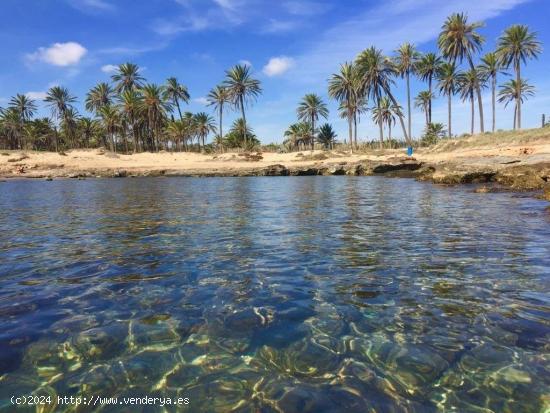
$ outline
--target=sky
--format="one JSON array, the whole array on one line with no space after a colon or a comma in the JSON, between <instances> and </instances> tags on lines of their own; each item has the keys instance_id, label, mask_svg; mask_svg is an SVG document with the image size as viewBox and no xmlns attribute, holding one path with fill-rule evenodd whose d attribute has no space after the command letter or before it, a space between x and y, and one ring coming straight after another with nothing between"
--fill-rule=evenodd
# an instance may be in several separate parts
<instances>
[{"instance_id":1,"label":"sky","mask_svg":"<svg viewBox=\"0 0 550 413\"><path fill-rule=\"evenodd\" d=\"M0 106L5 106L13 94L22 93L39 100L52 85L63 85L79 98L78 109L84 113L82 102L87 91L100 81L109 81L115 65L129 61L138 64L149 82L161 84L172 75L189 88L192 100L184 110L213 112L205 103L205 97L211 88L222 81L226 70L238 63L250 65L254 75L262 82L263 94L247 108L247 119L263 143L282 142L285 129L296 120L296 107L305 93L317 93L329 104L330 114L328 121L335 127L341 141L347 137L347 122L338 116L336 103L330 100L327 93L327 79L338 70L341 63L353 60L358 53L374 44L389 55L404 41L415 43L421 52L436 51L436 39L445 17L454 12L465 12L471 21L484 21L485 25L480 31L486 39L483 52L493 51L498 37L511 24L527 24L545 46L550 44L550 30L546 21L550 13L550 1L544 0L278 0L1 0L3 17L0 32ZM538 60L529 61L522 74L536 89L536 95L522 107L524 127L539 127L542 113L550 114L550 56L544 51ZM469 132L469 104L456 97L453 102L453 133ZM378 130L365 113L359 126L359 138L364 141L378 139ZM512 104L506 109L499 105L497 112L497 129L511 129L513 120ZM440 97L433 103L433 121L447 123L447 99ZM420 136L425 116L414 108L413 115L413 135ZM406 95L403 81L398 79L394 87L395 95L404 108ZM490 92L486 89L483 93L487 130L490 126ZM412 83L413 96L428 86L415 78ZM231 110L225 117L225 128L239 115ZM49 115L47 109L41 104L40 115ZM397 126L394 133L397 138L403 135Z\"/></svg>"}]
</instances>

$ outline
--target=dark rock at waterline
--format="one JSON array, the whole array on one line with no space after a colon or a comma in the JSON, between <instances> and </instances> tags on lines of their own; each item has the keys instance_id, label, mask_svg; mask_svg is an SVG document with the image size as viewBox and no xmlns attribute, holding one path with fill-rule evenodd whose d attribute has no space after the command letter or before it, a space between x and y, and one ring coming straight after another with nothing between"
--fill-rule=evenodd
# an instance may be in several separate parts
<instances>
[{"instance_id":1,"label":"dark rock at waterline","mask_svg":"<svg viewBox=\"0 0 550 413\"><path fill-rule=\"evenodd\" d=\"M118 170L113 173L112 177L119 178L123 178L128 176L128 175L127 171L123 170Z\"/></svg>"},{"instance_id":2,"label":"dark rock at waterline","mask_svg":"<svg viewBox=\"0 0 550 413\"><path fill-rule=\"evenodd\" d=\"M418 162L414 160L402 160L397 162L385 163L375 166L371 171L376 174L382 174L390 172L401 171L415 171L419 170L422 166L422 162Z\"/></svg>"},{"instance_id":3,"label":"dark rock at waterline","mask_svg":"<svg viewBox=\"0 0 550 413\"><path fill-rule=\"evenodd\" d=\"M288 176L289 174L289 170L284 165L278 164L274 164L276 165L271 165L263 169L263 176Z\"/></svg>"}]
</instances>

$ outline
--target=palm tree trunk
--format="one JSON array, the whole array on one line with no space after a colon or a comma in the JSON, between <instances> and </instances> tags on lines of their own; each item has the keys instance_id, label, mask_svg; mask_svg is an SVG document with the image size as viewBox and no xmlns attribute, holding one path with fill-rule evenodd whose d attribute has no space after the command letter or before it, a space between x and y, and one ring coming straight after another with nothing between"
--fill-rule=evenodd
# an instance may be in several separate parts
<instances>
[{"instance_id":1,"label":"palm tree trunk","mask_svg":"<svg viewBox=\"0 0 550 413\"><path fill-rule=\"evenodd\" d=\"M495 73L492 77L492 130L493 134L495 132L496 124L496 75Z\"/></svg>"},{"instance_id":2,"label":"palm tree trunk","mask_svg":"<svg viewBox=\"0 0 550 413\"><path fill-rule=\"evenodd\" d=\"M378 122L379 126L379 131L380 145L380 149L383 149L383 141L384 143L383 130L382 117L381 115ZM380 116L380 99L378 103L379 114Z\"/></svg>"},{"instance_id":3,"label":"palm tree trunk","mask_svg":"<svg viewBox=\"0 0 550 413\"><path fill-rule=\"evenodd\" d=\"M514 106L514 116L513 125L513 129L516 130L517 124L517 101L516 104Z\"/></svg>"},{"instance_id":4,"label":"palm tree trunk","mask_svg":"<svg viewBox=\"0 0 550 413\"><path fill-rule=\"evenodd\" d=\"M312 115L312 120L311 124L312 128L311 137L311 149L313 152L314 148L314 144L315 128L315 121L313 116Z\"/></svg>"},{"instance_id":5,"label":"palm tree trunk","mask_svg":"<svg viewBox=\"0 0 550 413\"><path fill-rule=\"evenodd\" d=\"M410 140L410 136L407 133L402 113L399 111L398 115L402 129L405 139L409 144L410 145L411 144ZM399 107L399 105L395 98L391 92L388 87L388 90L385 90L386 93L392 102L392 103L395 107Z\"/></svg>"},{"instance_id":6,"label":"palm tree trunk","mask_svg":"<svg viewBox=\"0 0 550 413\"><path fill-rule=\"evenodd\" d=\"M411 128L411 124L412 120L411 117L411 106L410 85L410 76L409 72L407 72L406 77L407 94L408 112L408 135L412 137Z\"/></svg>"},{"instance_id":7,"label":"palm tree trunk","mask_svg":"<svg viewBox=\"0 0 550 413\"><path fill-rule=\"evenodd\" d=\"M428 115L429 123L432 123L432 77L430 74L429 79L429 93L430 95L428 105Z\"/></svg>"},{"instance_id":8,"label":"palm tree trunk","mask_svg":"<svg viewBox=\"0 0 550 413\"><path fill-rule=\"evenodd\" d=\"M357 138L357 113L358 112L354 111L354 140L355 148L358 149Z\"/></svg>"},{"instance_id":9,"label":"palm tree trunk","mask_svg":"<svg viewBox=\"0 0 550 413\"><path fill-rule=\"evenodd\" d=\"M517 89L516 94L517 116L517 129L521 131L521 86L520 65L520 61L517 57L515 62L516 76L516 87Z\"/></svg>"},{"instance_id":10,"label":"palm tree trunk","mask_svg":"<svg viewBox=\"0 0 550 413\"><path fill-rule=\"evenodd\" d=\"M483 108L481 92L481 88L478 80L476 80L476 90L478 102L479 111L480 123L480 132L484 134L484 119ZM471 70L475 70L474 64L470 54L468 52L468 59Z\"/></svg>"},{"instance_id":11,"label":"palm tree trunk","mask_svg":"<svg viewBox=\"0 0 550 413\"><path fill-rule=\"evenodd\" d=\"M224 139L223 138L223 131L222 127L223 123L223 105L220 105L219 112L219 125L220 127L219 132L220 138Z\"/></svg>"},{"instance_id":12,"label":"palm tree trunk","mask_svg":"<svg viewBox=\"0 0 550 413\"><path fill-rule=\"evenodd\" d=\"M246 148L247 144L247 127L245 114L243 97L242 94L239 98L240 103L241 111L242 116L244 125L243 136L244 134L244 145Z\"/></svg>"},{"instance_id":13,"label":"palm tree trunk","mask_svg":"<svg viewBox=\"0 0 550 413\"><path fill-rule=\"evenodd\" d=\"M449 93L448 98L448 135L449 139L452 138L452 98L451 93Z\"/></svg>"},{"instance_id":14,"label":"palm tree trunk","mask_svg":"<svg viewBox=\"0 0 550 413\"><path fill-rule=\"evenodd\" d=\"M183 119L179 103L179 100L177 99L175 99L176 106L180 117L180 120L184 120Z\"/></svg>"},{"instance_id":15,"label":"palm tree trunk","mask_svg":"<svg viewBox=\"0 0 550 413\"><path fill-rule=\"evenodd\" d=\"M391 149L392 132L391 119L388 123L388 141Z\"/></svg>"},{"instance_id":16,"label":"palm tree trunk","mask_svg":"<svg viewBox=\"0 0 550 413\"><path fill-rule=\"evenodd\" d=\"M471 103L471 135L475 134L474 133L474 129L475 117L474 112L475 114L474 97L473 92L472 92L470 97Z\"/></svg>"},{"instance_id":17,"label":"palm tree trunk","mask_svg":"<svg viewBox=\"0 0 550 413\"><path fill-rule=\"evenodd\" d=\"M352 117L351 111L348 111L348 125L349 131L348 129L349 135L349 141L350 145L351 153L353 153L353 140L352 142L353 136Z\"/></svg>"}]
</instances>

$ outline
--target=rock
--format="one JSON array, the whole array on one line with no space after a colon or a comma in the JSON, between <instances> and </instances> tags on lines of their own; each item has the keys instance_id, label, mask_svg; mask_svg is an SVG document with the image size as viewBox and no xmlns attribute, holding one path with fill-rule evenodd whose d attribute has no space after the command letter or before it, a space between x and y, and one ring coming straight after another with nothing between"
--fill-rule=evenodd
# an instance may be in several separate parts
<instances>
[{"instance_id":1,"label":"rock","mask_svg":"<svg viewBox=\"0 0 550 413\"><path fill-rule=\"evenodd\" d=\"M271 165L263 169L262 174L264 176L288 176L289 174L289 170L284 165L278 164L274 164L276 165Z\"/></svg>"},{"instance_id":2,"label":"rock","mask_svg":"<svg viewBox=\"0 0 550 413\"><path fill-rule=\"evenodd\" d=\"M116 178L120 178L127 177L128 174L127 171L123 170L118 170L114 172L112 176Z\"/></svg>"},{"instance_id":3,"label":"rock","mask_svg":"<svg viewBox=\"0 0 550 413\"><path fill-rule=\"evenodd\" d=\"M422 163L417 161L413 159L409 160L410 159L405 159L401 160L397 160L393 162L389 163L383 163L374 167L373 169L373 173L377 174L381 173L385 173L399 171L414 171L418 170L422 167Z\"/></svg>"},{"instance_id":4,"label":"rock","mask_svg":"<svg viewBox=\"0 0 550 413\"><path fill-rule=\"evenodd\" d=\"M542 195L540 196L540 200L541 199L545 200L550 201L550 183L548 183L544 186Z\"/></svg>"}]
</instances>

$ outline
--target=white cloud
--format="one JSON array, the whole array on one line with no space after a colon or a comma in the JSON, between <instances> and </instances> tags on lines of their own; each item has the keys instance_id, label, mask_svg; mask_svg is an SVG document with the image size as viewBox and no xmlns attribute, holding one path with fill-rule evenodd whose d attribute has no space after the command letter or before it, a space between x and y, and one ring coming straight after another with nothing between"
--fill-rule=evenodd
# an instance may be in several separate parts
<instances>
[{"instance_id":1,"label":"white cloud","mask_svg":"<svg viewBox=\"0 0 550 413\"><path fill-rule=\"evenodd\" d=\"M193 101L199 104L204 105L206 106L209 102L206 97L201 97L193 99Z\"/></svg>"},{"instance_id":2,"label":"white cloud","mask_svg":"<svg viewBox=\"0 0 550 413\"><path fill-rule=\"evenodd\" d=\"M101 71L108 74L116 72L118 68L118 66L110 64L108 64L101 67Z\"/></svg>"},{"instance_id":3,"label":"white cloud","mask_svg":"<svg viewBox=\"0 0 550 413\"><path fill-rule=\"evenodd\" d=\"M284 73L294 66L294 61L291 57L281 56L279 57L274 57L270 59L268 63L263 67L263 73L270 77L280 75Z\"/></svg>"},{"instance_id":4,"label":"white cloud","mask_svg":"<svg viewBox=\"0 0 550 413\"><path fill-rule=\"evenodd\" d=\"M47 94L46 92L42 91L30 91L25 94L28 98L35 100L43 100L46 98Z\"/></svg>"},{"instance_id":5,"label":"white cloud","mask_svg":"<svg viewBox=\"0 0 550 413\"><path fill-rule=\"evenodd\" d=\"M87 49L78 43L74 42L69 42L65 43L56 43L47 48L41 47L35 52L27 55L28 61L41 61L52 65L64 67L78 64L83 57L87 54Z\"/></svg>"},{"instance_id":6,"label":"white cloud","mask_svg":"<svg viewBox=\"0 0 550 413\"><path fill-rule=\"evenodd\" d=\"M273 33L279 33L288 32L296 29L300 24L296 21L287 20L269 19L269 21L263 25L260 31L262 33L272 34Z\"/></svg>"},{"instance_id":7,"label":"white cloud","mask_svg":"<svg viewBox=\"0 0 550 413\"><path fill-rule=\"evenodd\" d=\"M249 60L243 59L238 61L239 64L242 65L246 66L251 67L253 66L251 62Z\"/></svg>"}]
</instances>

